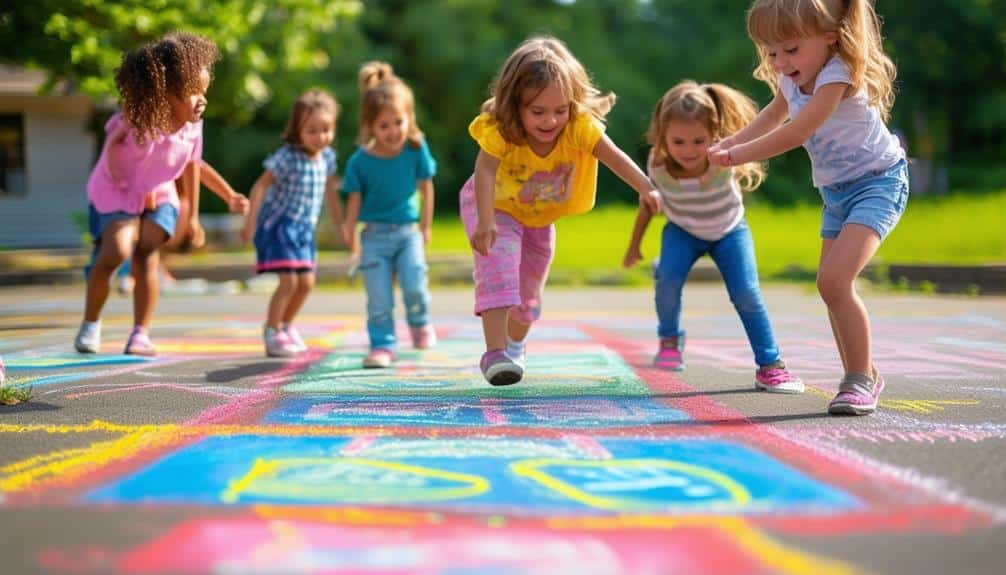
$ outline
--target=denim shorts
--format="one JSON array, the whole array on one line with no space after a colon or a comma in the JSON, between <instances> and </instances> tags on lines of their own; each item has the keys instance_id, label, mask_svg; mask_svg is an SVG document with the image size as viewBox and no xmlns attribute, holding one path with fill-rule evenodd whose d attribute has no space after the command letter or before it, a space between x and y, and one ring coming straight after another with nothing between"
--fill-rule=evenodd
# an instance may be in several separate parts
<instances>
[{"instance_id":1,"label":"denim shorts","mask_svg":"<svg viewBox=\"0 0 1006 575\"><path fill-rule=\"evenodd\" d=\"M154 210L147 210L138 215L120 211L101 213L94 208L93 204L89 204L88 222L89 230L95 244L100 243L103 232L110 223L120 220L139 218L147 219L163 229L169 238L174 235L179 212L178 208L171 204L167 203L159 206Z\"/></svg>"},{"instance_id":2,"label":"denim shorts","mask_svg":"<svg viewBox=\"0 0 1006 575\"><path fill-rule=\"evenodd\" d=\"M882 241L893 230L905 210L909 194L909 184L907 162L903 159L889 168L868 173L858 179L821 187L819 191L824 203L821 232L821 237L825 239L835 239L843 227L848 224L859 224L874 230Z\"/></svg>"}]
</instances>

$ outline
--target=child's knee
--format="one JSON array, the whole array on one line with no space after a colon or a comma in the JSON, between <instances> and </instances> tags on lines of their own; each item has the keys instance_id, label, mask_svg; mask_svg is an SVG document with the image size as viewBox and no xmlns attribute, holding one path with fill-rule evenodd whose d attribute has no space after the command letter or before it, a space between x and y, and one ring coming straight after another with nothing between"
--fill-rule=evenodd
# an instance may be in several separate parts
<instances>
[{"instance_id":1,"label":"child's knee","mask_svg":"<svg viewBox=\"0 0 1006 575\"><path fill-rule=\"evenodd\" d=\"M817 290L822 299L826 304L831 305L842 301L850 297L853 291L853 280L844 277L842 274L822 270L818 272L817 281Z\"/></svg>"}]
</instances>

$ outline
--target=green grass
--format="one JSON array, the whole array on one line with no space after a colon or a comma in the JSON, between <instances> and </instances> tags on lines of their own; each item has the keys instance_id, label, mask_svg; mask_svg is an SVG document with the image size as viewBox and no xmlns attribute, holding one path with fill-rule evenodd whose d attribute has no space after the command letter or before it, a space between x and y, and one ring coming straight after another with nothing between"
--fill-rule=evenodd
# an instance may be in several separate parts
<instances>
[{"instance_id":1,"label":"green grass","mask_svg":"<svg viewBox=\"0 0 1006 575\"><path fill-rule=\"evenodd\" d=\"M1006 263L1006 189L986 194L956 194L939 197L913 197L899 225L881 247L874 262L887 264L928 263L963 264ZM648 282L645 263L631 273L621 271L621 262L634 221L635 209L630 206L607 206L584 215L560 220L557 226L557 249L552 278L558 281L631 284ZM747 217L753 232L761 277L768 279L792 278L792 269L811 271L816 269L820 247L820 205L809 205L780 209L756 202L748 202ZM459 219L444 216L435 220L433 249L435 253L468 252L468 243ZM648 261L659 254L662 216L653 220L644 239L643 253Z\"/></svg>"},{"instance_id":2,"label":"green grass","mask_svg":"<svg viewBox=\"0 0 1006 575\"><path fill-rule=\"evenodd\" d=\"M21 388L8 385L0 385L0 405L15 405L29 400L31 395L31 388Z\"/></svg>"}]
</instances>

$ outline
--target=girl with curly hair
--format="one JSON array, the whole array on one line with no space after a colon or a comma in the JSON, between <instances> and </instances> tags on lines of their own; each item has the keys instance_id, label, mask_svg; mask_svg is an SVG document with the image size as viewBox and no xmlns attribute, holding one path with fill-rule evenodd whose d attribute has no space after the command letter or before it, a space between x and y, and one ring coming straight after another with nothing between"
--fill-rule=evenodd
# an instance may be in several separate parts
<instances>
[{"instance_id":1,"label":"girl with curly hair","mask_svg":"<svg viewBox=\"0 0 1006 575\"><path fill-rule=\"evenodd\" d=\"M115 78L121 101L121 111L111 117L105 127L107 136L100 156L88 179L89 227L94 241L95 259L88 277L84 317L74 342L75 349L83 353L97 353L101 342L101 312L109 293L109 278L131 254L136 285L134 291L134 324L124 350L125 354L154 355L156 350L148 335L159 291L157 272L160 249L171 236L192 234L198 246L202 237L197 210L192 209L184 221L178 222L180 200L175 180L181 179L189 190L198 189L199 165L202 153L202 116L207 104L206 93L211 80L211 70L219 53L213 42L200 36L180 32L171 34L125 54Z\"/></svg>"}]
</instances>

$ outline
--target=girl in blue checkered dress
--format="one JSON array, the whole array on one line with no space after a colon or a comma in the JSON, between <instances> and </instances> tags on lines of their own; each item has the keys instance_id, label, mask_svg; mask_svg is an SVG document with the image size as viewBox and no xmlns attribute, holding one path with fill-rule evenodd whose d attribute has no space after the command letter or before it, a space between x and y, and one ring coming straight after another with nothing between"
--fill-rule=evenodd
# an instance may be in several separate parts
<instances>
[{"instance_id":1,"label":"girl in blue checkered dress","mask_svg":"<svg viewBox=\"0 0 1006 575\"><path fill-rule=\"evenodd\" d=\"M315 284L316 249L315 236L317 222L326 194L337 230L342 224L341 204L337 195L336 154L330 146L333 141L338 107L333 97L323 91L311 90L298 97L284 132L285 144L263 162L265 170L255 183L251 192L251 206L241 235L245 242L254 238L258 273L272 272L278 274L279 282L270 300L263 333L266 355L276 357L291 357L308 349L292 322Z\"/></svg>"}]
</instances>

